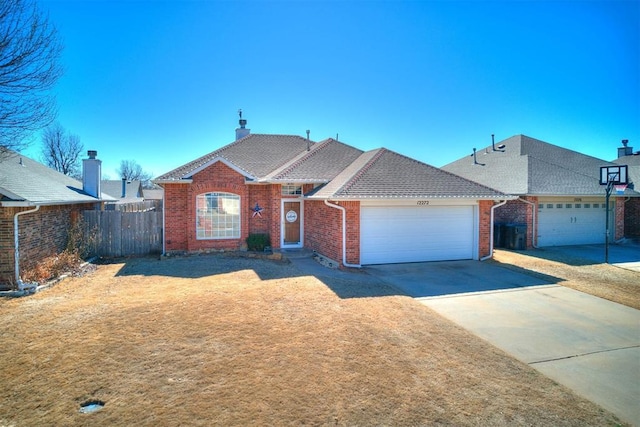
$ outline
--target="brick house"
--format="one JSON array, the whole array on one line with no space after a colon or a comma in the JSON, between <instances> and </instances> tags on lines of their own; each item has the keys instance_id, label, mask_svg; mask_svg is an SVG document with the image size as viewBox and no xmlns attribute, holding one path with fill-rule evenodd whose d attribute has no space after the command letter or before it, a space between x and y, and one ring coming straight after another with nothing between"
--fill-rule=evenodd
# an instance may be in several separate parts
<instances>
[{"instance_id":1,"label":"brick house","mask_svg":"<svg viewBox=\"0 0 640 427\"><path fill-rule=\"evenodd\" d=\"M640 197L626 197L624 203L624 233L625 237L638 239L640 236ZM623 146L618 148L618 157L612 162L621 165L628 165L629 182L633 183L640 183L640 151L634 153L632 147L628 146L628 141L623 139ZM640 189L638 185L634 186L630 183L629 187L633 186L636 191ZM631 192L626 192L630 194Z\"/></svg>"},{"instance_id":2,"label":"brick house","mask_svg":"<svg viewBox=\"0 0 640 427\"><path fill-rule=\"evenodd\" d=\"M600 185L600 167L614 165L610 162L576 152L522 135L517 135L476 151L471 157L467 156L442 167L442 169L517 197L495 209L494 223L497 235L505 236L506 224L514 225L513 230L523 230L522 246L516 249L535 247L605 243L606 219L605 186ZM611 240L621 240L625 234L625 198L640 196L637 192L627 189L623 195L613 193L610 199L609 231Z\"/></svg>"},{"instance_id":3,"label":"brick house","mask_svg":"<svg viewBox=\"0 0 640 427\"><path fill-rule=\"evenodd\" d=\"M398 262L462 259L479 259L490 255L492 250L491 219L494 204L510 196L383 148L366 152L333 139L317 142L295 135L251 134L241 118L235 141L158 177L154 182L164 187L164 250L166 254L188 252L244 249L247 236L256 233L269 233L273 249L310 248L344 266Z\"/></svg>"},{"instance_id":4,"label":"brick house","mask_svg":"<svg viewBox=\"0 0 640 427\"><path fill-rule=\"evenodd\" d=\"M66 245L69 227L82 210L99 209L104 201L111 199L100 192L100 184L101 161L95 158L95 152L90 152L90 158L83 161L83 182L78 181L15 152L5 151L0 160L0 290L18 289L22 290L27 285L21 282L20 272L33 267L46 258L63 251Z\"/></svg>"}]
</instances>

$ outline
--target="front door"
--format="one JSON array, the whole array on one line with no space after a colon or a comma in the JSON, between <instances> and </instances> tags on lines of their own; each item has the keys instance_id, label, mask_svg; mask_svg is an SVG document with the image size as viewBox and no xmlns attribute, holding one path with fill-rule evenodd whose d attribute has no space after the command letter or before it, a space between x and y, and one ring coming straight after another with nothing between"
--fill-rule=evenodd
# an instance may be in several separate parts
<instances>
[{"instance_id":1,"label":"front door","mask_svg":"<svg viewBox=\"0 0 640 427\"><path fill-rule=\"evenodd\" d=\"M301 208L300 210L301 202L299 201L283 201L283 220L284 222L283 245L292 245L296 246L301 244Z\"/></svg>"}]
</instances>

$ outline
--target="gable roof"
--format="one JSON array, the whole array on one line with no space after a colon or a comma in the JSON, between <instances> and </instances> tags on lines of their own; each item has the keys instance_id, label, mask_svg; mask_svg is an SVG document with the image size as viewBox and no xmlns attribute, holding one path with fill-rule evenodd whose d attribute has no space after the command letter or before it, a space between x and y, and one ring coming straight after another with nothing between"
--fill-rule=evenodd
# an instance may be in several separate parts
<instances>
[{"instance_id":1,"label":"gable roof","mask_svg":"<svg viewBox=\"0 0 640 427\"><path fill-rule=\"evenodd\" d=\"M360 156L364 151L330 138L316 144L280 169L278 169L264 179L265 181L272 182L305 182L305 181L317 183L329 182Z\"/></svg>"},{"instance_id":2,"label":"gable roof","mask_svg":"<svg viewBox=\"0 0 640 427\"><path fill-rule=\"evenodd\" d=\"M189 179L196 173L213 162L221 160L232 165L250 179L255 180L262 179L275 170L280 168L315 144L313 141L298 136L290 135L251 134L177 168L156 178L153 182L168 182Z\"/></svg>"},{"instance_id":3,"label":"gable roof","mask_svg":"<svg viewBox=\"0 0 640 427\"><path fill-rule=\"evenodd\" d=\"M328 184L315 191L309 198L316 199L389 199L443 198L503 199L508 197L504 194L493 189L458 176L384 148L381 148L364 153L340 173Z\"/></svg>"},{"instance_id":4,"label":"gable roof","mask_svg":"<svg viewBox=\"0 0 640 427\"><path fill-rule=\"evenodd\" d=\"M613 163L567 149L522 135L517 135L495 144L504 148L496 151L490 146L477 151L475 164L473 156L467 156L442 167L442 169L509 194L526 195L604 195L604 189L599 183L600 166L612 165Z\"/></svg>"},{"instance_id":5,"label":"gable roof","mask_svg":"<svg viewBox=\"0 0 640 427\"><path fill-rule=\"evenodd\" d=\"M53 205L83 203L92 203L112 199L103 192L101 200L89 195L83 191L83 184L79 181L20 154L12 151L6 151L0 162L0 206L20 206Z\"/></svg>"}]
</instances>

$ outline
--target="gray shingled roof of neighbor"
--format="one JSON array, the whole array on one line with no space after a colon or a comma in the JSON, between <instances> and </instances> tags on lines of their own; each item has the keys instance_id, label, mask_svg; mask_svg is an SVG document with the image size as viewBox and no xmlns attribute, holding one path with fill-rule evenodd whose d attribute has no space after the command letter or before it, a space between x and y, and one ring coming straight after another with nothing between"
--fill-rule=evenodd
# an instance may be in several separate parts
<instances>
[{"instance_id":1,"label":"gray shingled roof of neighbor","mask_svg":"<svg viewBox=\"0 0 640 427\"><path fill-rule=\"evenodd\" d=\"M389 150L384 148L380 148L362 154L359 158L328 184L315 192L308 198L315 199L350 199L354 200L371 199L462 198L483 199L503 199L509 197L498 191Z\"/></svg>"},{"instance_id":2,"label":"gray shingled roof of neighbor","mask_svg":"<svg viewBox=\"0 0 640 427\"><path fill-rule=\"evenodd\" d=\"M223 159L243 171L251 179L260 180L275 170L280 168L315 144L314 142L299 136L289 135L251 134L232 143L179 167L158 177L154 181L158 182L177 181L184 179L190 179L196 173L218 159Z\"/></svg>"},{"instance_id":3,"label":"gray shingled roof of neighbor","mask_svg":"<svg viewBox=\"0 0 640 427\"><path fill-rule=\"evenodd\" d=\"M88 203L100 201L108 201L112 198L103 193L101 200L86 194L83 190L83 183L20 154L13 152L7 152L0 161L0 202L3 206L20 205L18 206Z\"/></svg>"},{"instance_id":4,"label":"gray shingled roof of neighbor","mask_svg":"<svg viewBox=\"0 0 640 427\"><path fill-rule=\"evenodd\" d=\"M143 200L142 193L141 183L139 180L129 181L126 182L126 193L124 199L122 196L122 180L101 180L101 188L102 192L116 199L121 202L123 201L130 202Z\"/></svg>"},{"instance_id":5,"label":"gray shingled roof of neighbor","mask_svg":"<svg viewBox=\"0 0 640 427\"><path fill-rule=\"evenodd\" d=\"M473 156L466 156L442 167L444 170L498 190L508 194L523 195L604 195L604 188L599 184L600 166L614 165L613 163L580 153L522 135L517 135L495 144L496 147L504 145L503 151L493 151L492 145L477 151L475 164Z\"/></svg>"},{"instance_id":6,"label":"gray shingled roof of neighbor","mask_svg":"<svg viewBox=\"0 0 640 427\"><path fill-rule=\"evenodd\" d=\"M325 183L331 180L340 173L363 153L363 151L333 139L329 138L316 144L297 158L290 162L282 168L276 171L265 178L265 181L274 182L304 182Z\"/></svg>"}]
</instances>

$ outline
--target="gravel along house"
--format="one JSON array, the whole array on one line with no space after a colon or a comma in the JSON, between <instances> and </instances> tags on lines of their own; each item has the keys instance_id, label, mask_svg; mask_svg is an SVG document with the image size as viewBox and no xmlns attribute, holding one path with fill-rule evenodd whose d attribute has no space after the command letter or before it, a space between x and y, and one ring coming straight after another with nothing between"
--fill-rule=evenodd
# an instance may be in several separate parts
<instances>
[{"instance_id":1,"label":"gravel along house","mask_svg":"<svg viewBox=\"0 0 640 427\"><path fill-rule=\"evenodd\" d=\"M494 217L495 235L495 245L516 249L537 247L592 244L601 244L605 242L606 217L606 186L601 185L601 167L632 164L639 156L631 154L630 147L626 147L624 153L613 163L522 135L517 135L476 151L471 157L467 156L442 167L447 171L516 197L495 209ZM640 198L640 193L634 190L633 177L630 173L629 185L621 191L611 191L609 211L609 222L610 238L616 241L626 237L640 237L637 220L633 220ZM626 215L627 209L631 215ZM635 171L631 165L630 170Z\"/></svg>"},{"instance_id":2,"label":"gravel along house","mask_svg":"<svg viewBox=\"0 0 640 427\"><path fill-rule=\"evenodd\" d=\"M481 259L492 255L492 217L496 206L515 197L384 148L363 151L332 138L318 142L296 135L252 134L241 117L235 141L158 177L153 181L164 188L164 250L165 254L205 251L245 249L248 235L269 234L272 249L309 248L345 267L357 267L368 264L471 259Z\"/></svg>"}]
</instances>

